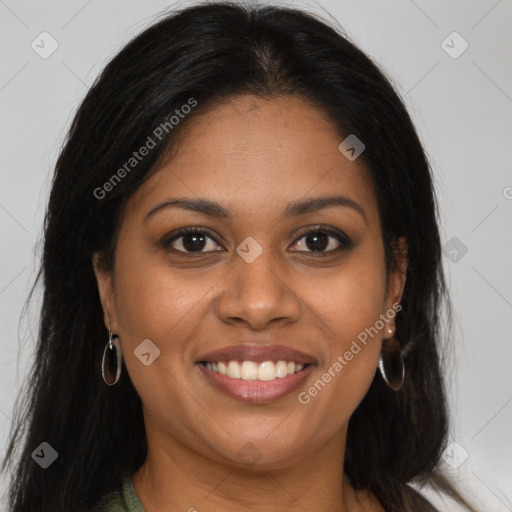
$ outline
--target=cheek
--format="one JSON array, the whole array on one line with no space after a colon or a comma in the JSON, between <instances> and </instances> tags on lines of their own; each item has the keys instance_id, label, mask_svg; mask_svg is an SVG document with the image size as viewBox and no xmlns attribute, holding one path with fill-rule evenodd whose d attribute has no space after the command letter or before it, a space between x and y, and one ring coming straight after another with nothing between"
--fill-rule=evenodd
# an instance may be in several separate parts
<instances>
[{"instance_id":1,"label":"cheek","mask_svg":"<svg viewBox=\"0 0 512 512\"><path fill-rule=\"evenodd\" d=\"M120 238L116 257L115 272L115 292L116 312L123 357L129 375L148 410L157 411L162 409L161 404L168 403L181 410L188 405L180 402L183 394L182 386L188 387L188 375L192 368L191 361L193 344L189 342L199 336L198 330L204 317L205 291L211 288L214 283L209 283L206 274L199 276L192 272L174 271L168 266L156 260L155 255L139 249ZM151 362L147 365L138 356L147 353L148 345L151 349L149 358ZM153 363L153 353L157 355Z\"/></svg>"},{"instance_id":2,"label":"cheek","mask_svg":"<svg viewBox=\"0 0 512 512\"><path fill-rule=\"evenodd\" d=\"M360 248L347 260L346 264L341 265L329 276L318 279L305 279L302 284L304 296L308 298L317 315L329 329L333 337L331 345L333 357L345 351L353 339L364 339L364 335L358 336L375 325L379 319L385 303L385 269L383 261L383 252L377 244L369 244ZM379 321L380 330L382 326Z\"/></svg>"},{"instance_id":3,"label":"cheek","mask_svg":"<svg viewBox=\"0 0 512 512\"><path fill-rule=\"evenodd\" d=\"M192 270L186 271L173 270L153 254L135 245L120 242L117 252L115 278L115 292L116 310L121 333L124 333L124 340L132 344L147 338L161 340L174 329L179 329L181 324L193 313L195 308L200 306L202 298L210 287L207 274L200 275Z\"/></svg>"},{"instance_id":4,"label":"cheek","mask_svg":"<svg viewBox=\"0 0 512 512\"><path fill-rule=\"evenodd\" d=\"M197 392L191 388L188 380L191 369L191 341L199 336L198 330L205 315L204 308L207 302L204 297L207 290L213 287L215 280L210 281L207 272L201 276L193 272L173 271L165 265L156 262L154 257L120 243L116 260L115 287L116 310L122 347L123 358L130 377L142 400L147 414L167 428L179 429L183 418L191 417L196 414L197 402L189 398ZM148 347L148 339L159 351L157 358L147 366L136 355L143 353L139 347ZM174 415L171 422L168 417L169 410L180 411L179 415Z\"/></svg>"},{"instance_id":5,"label":"cheek","mask_svg":"<svg viewBox=\"0 0 512 512\"><path fill-rule=\"evenodd\" d=\"M309 299L308 305L314 312L316 318L326 327L323 331L328 340L329 353L320 370L316 380L303 397L303 403L308 402L311 408L321 415L325 414L330 420L324 426L328 429L328 423L336 424L347 421L366 393L374 377L379 358L383 324L380 316L383 312L385 289L385 268L383 262L383 255L377 245L361 251L344 265L340 266L329 279L313 280L306 280L301 284Z\"/></svg>"}]
</instances>

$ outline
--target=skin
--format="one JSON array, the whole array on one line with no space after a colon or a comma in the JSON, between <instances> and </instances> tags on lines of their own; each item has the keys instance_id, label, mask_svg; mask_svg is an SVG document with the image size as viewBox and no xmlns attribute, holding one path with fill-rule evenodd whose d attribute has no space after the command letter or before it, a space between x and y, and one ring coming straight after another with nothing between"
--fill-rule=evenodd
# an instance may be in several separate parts
<instances>
[{"instance_id":1,"label":"skin","mask_svg":"<svg viewBox=\"0 0 512 512\"><path fill-rule=\"evenodd\" d=\"M351 345L358 335L401 300L405 279L405 240L400 240L399 266L386 278L380 221L372 185L361 158L350 162L337 148L342 140L324 113L300 97L259 98L241 95L189 121L172 155L134 194L123 212L113 271L103 268L98 254L92 259L107 325L119 336L127 370L142 400L148 444L148 458L132 478L140 502L150 512L174 510L223 511L384 511L370 492L354 491L342 467L348 421L375 377L382 340L396 329L392 319L306 406L298 401L299 392L306 391ZM193 363L208 351L245 342L256 344L284 344L312 355L318 363L300 389L273 403L253 404L234 400L212 386ZM179 197L215 200L231 212L233 217L221 219L177 208L164 208L144 221L146 214L163 200ZM365 217L350 207L335 206L289 218L282 216L288 202L332 195L346 195L361 206ZM355 244L348 249L330 235L323 256L314 256L315 241L303 236L304 228L324 224L344 232ZM181 237L165 249L160 242L179 228L192 226L210 229L205 244L199 252L187 253ZM153 363L145 367L133 353L144 339L149 339L162 351ZM250 235L264 250L256 260L248 264L234 249ZM254 465L241 461L237 453L250 441L261 458Z\"/></svg>"}]
</instances>

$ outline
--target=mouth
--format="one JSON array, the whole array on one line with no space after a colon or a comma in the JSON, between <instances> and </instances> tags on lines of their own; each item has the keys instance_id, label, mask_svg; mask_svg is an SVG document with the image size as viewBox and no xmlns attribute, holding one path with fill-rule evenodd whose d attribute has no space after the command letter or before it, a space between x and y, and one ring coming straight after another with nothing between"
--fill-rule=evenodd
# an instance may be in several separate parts
<instances>
[{"instance_id":1,"label":"mouth","mask_svg":"<svg viewBox=\"0 0 512 512\"><path fill-rule=\"evenodd\" d=\"M277 345L269 346L247 345L241 345L216 351L201 357L195 365L211 385L236 400L254 403L264 403L278 400L288 395L300 387L317 364L313 357L290 348Z\"/></svg>"},{"instance_id":2,"label":"mouth","mask_svg":"<svg viewBox=\"0 0 512 512\"><path fill-rule=\"evenodd\" d=\"M202 361L198 363L202 365L211 371L228 377L233 379L250 380L256 380L266 382L296 374L302 371L308 364L297 363L293 361L289 362L284 360L259 362L244 360L246 361L229 360L231 361Z\"/></svg>"}]
</instances>

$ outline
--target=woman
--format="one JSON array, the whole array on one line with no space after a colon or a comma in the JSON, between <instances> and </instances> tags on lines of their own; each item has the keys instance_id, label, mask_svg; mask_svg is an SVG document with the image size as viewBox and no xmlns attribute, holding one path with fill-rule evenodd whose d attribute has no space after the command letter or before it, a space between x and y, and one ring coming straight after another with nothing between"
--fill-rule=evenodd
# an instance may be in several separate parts
<instances>
[{"instance_id":1,"label":"woman","mask_svg":"<svg viewBox=\"0 0 512 512\"><path fill-rule=\"evenodd\" d=\"M293 9L216 3L194 6L166 16L130 42L106 67L78 110L57 165L46 218L43 266L44 296L38 346L26 410L20 411L3 469L12 463L24 425L27 439L14 473L9 506L14 512L207 510L416 511L436 510L410 484L429 485L473 511L438 468L447 435L447 409L438 352L442 300L445 296L435 198L428 162L407 112L391 85L374 63L340 33L313 16Z\"/></svg>"}]
</instances>

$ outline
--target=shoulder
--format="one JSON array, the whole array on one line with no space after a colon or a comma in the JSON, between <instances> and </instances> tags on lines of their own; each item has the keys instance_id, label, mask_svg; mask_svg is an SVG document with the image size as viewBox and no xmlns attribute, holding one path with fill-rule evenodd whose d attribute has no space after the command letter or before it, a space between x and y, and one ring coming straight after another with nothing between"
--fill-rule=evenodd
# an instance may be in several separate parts
<instances>
[{"instance_id":1,"label":"shoulder","mask_svg":"<svg viewBox=\"0 0 512 512\"><path fill-rule=\"evenodd\" d=\"M102 497L101 499L96 505L90 512L128 512L128 510L123 502L124 501L121 492L116 491Z\"/></svg>"},{"instance_id":2,"label":"shoulder","mask_svg":"<svg viewBox=\"0 0 512 512\"><path fill-rule=\"evenodd\" d=\"M91 512L145 512L145 511L140 502L131 483L131 479L124 479L121 489L114 491L103 497L100 500Z\"/></svg>"},{"instance_id":3,"label":"shoulder","mask_svg":"<svg viewBox=\"0 0 512 512\"><path fill-rule=\"evenodd\" d=\"M129 512L124 499L123 492L119 490L120 491L114 491L102 497L100 501L96 505L90 512Z\"/></svg>"}]
</instances>

